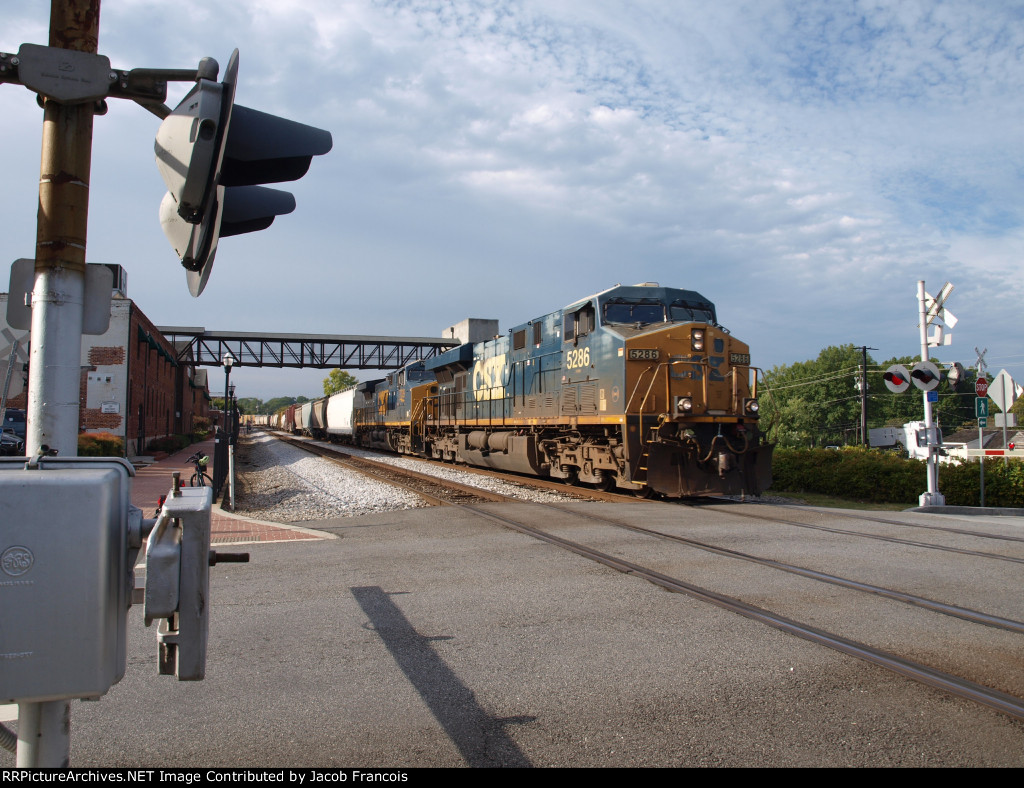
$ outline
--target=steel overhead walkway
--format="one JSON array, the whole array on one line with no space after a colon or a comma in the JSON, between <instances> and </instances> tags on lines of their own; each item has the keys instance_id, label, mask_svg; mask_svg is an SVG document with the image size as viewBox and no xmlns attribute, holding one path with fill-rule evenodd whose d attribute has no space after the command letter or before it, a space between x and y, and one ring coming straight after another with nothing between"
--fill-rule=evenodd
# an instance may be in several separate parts
<instances>
[{"instance_id":1,"label":"steel overhead walkway","mask_svg":"<svg viewBox=\"0 0 1024 788\"><path fill-rule=\"evenodd\" d=\"M158 330L178 349L178 360L191 362L196 365L221 366L225 355L230 353L236 366L279 367L330 369L396 369L415 361L428 359L460 344L459 340L428 337L397 337L213 331L198 327L158 326Z\"/></svg>"}]
</instances>

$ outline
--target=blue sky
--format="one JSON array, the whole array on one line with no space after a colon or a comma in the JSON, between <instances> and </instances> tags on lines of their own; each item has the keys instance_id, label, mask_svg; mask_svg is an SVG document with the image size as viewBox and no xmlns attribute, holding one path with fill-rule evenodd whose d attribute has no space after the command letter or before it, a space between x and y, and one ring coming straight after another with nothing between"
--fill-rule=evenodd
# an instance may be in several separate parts
<instances>
[{"instance_id":1,"label":"blue sky","mask_svg":"<svg viewBox=\"0 0 1024 788\"><path fill-rule=\"evenodd\" d=\"M291 186L299 207L263 232L223 240L206 293L194 300L156 216L164 188L152 156L158 119L130 102L110 100L110 113L95 120L88 260L125 266L130 295L154 322L229 330L432 336L465 317L498 317L503 330L619 282L651 281L697 290L717 304L720 322L750 344L755 363L765 368L813 358L827 344L867 344L875 358L917 353L916 280L935 292L947 279L957 286L948 307L960 318L951 346L934 351L941 360L974 363L974 347L988 348L987 362L1024 380L1024 151L1024 2L681 2L622 0L483 2L294 0L290 3L105 0L101 10L100 51L117 67L192 67L206 55L225 65L233 48L240 49L239 103L331 130L335 148ZM0 152L5 187L0 195L0 246L9 260L33 255L41 112L25 88L1 85L0 116L7 143ZM326 371L234 371L240 395L317 394ZM49 2L30 1L3 12L0 51L47 41ZM176 104L188 86L176 85L167 103Z\"/></svg>"}]
</instances>

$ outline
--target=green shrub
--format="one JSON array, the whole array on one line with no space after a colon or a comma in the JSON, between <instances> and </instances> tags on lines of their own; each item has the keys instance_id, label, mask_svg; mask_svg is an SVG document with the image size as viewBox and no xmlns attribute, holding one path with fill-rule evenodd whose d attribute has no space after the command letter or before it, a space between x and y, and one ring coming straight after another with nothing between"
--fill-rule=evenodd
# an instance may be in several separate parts
<instances>
[{"instance_id":1,"label":"green shrub","mask_svg":"<svg viewBox=\"0 0 1024 788\"><path fill-rule=\"evenodd\" d=\"M855 447L838 450L776 448L773 459L773 491L810 492L865 502L918 504L920 494L927 490L926 461L906 459L893 453ZM994 458L985 462L985 505L995 507L1024 507L1024 463L1011 460L1008 465ZM947 505L979 506L980 470L977 462L953 462L940 464L939 477L939 491L944 495Z\"/></svg>"},{"instance_id":2,"label":"green shrub","mask_svg":"<svg viewBox=\"0 0 1024 788\"><path fill-rule=\"evenodd\" d=\"M200 416L194 418L193 425L193 440L198 441L205 440L210 434L212 427L212 423L209 418Z\"/></svg>"},{"instance_id":3,"label":"green shrub","mask_svg":"<svg viewBox=\"0 0 1024 788\"><path fill-rule=\"evenodd\" d=\"M101 432L99 433L83 433L78 435L78 456L115 457L124 456L124 447L122 439L110 433Z\"/></svg>"},{"instance_id":4,"label":"green shrub","mask_svg":"<svg viewBox=\"0 0 1024 788\"><path fill-rule=\"evenodd\" d=\"M168 454L172 454L189 445L190 443L189 437L184 435L171 435L156 439L147 444L147 451L151 453L156 452L165 452Z\"/></svg>"},{"instance_id":5,"label":"green shrub","mask_svg":"<svg viewBox=\"0 0 1024 788\"><path fill-rule=\"evenodd\" d=\"M989 458L985 461L985 507L1024 507L1024 464L1019 460L1010 460L1007 464L1000 458ZM939 490L945 496L947 505L980 506L980 470L979 463L975 461L958 464L941 465L939 473Z\"/></svg>"}]
</instances>

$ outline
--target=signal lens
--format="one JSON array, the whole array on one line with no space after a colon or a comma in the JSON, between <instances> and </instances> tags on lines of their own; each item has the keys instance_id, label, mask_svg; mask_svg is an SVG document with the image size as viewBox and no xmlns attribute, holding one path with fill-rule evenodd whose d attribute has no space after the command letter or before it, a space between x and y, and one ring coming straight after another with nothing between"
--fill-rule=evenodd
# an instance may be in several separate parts
<instances>
[{"instance_id":1,"label":"signal lens","mask_svg":"<svg viewBox=\"0 0 1024 788\"><path fill-rule=\"evenodd\" d=\"M697 329L692 331L691 336L691 347L693 351L700 352L704 350L704 330Z\"/></svg>"}]
</instances>

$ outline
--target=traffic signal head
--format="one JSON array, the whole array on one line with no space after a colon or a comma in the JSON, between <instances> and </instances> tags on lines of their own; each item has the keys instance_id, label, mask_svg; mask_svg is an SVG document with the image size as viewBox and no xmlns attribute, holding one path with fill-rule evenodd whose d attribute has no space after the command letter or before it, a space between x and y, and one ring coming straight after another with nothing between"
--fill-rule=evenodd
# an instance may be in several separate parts
<instances>
[{"instance_id":1,"label":"traffic signal head","mask_svg":"<svg viewBox=\"0 0 1024 788\"><path fill-rule=\"evenodd\" d=\"M258 185L300 179L308 170L313 156L328 153L333 143L329 132L234 104L238 65L238 50L233 51L222 82L199 78L195 87L159 127L155 145L157 165L168 189L160 208L160 218L164 231L185 267L191 295L199 296L208 281L219 238L266 229L276 216L293 211L296 203L292 194Z\"/></svg>"}]
</instances>

